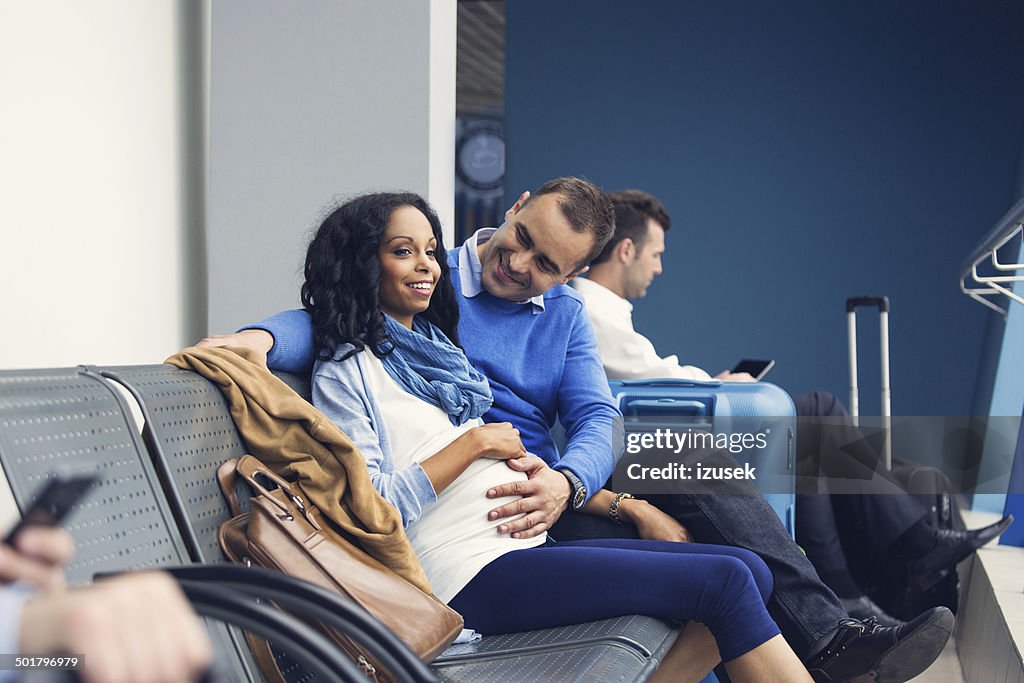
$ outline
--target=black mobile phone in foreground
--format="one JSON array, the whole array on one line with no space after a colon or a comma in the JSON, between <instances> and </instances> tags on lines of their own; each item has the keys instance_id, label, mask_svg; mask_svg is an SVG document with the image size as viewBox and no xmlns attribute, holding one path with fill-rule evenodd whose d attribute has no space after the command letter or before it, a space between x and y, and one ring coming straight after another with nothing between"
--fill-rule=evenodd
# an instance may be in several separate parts
<instances>
[{"instance_id":1,"label":"black mobile phone in foreground","mask_svg":"<svg viewBox=\"0 0 1024 683\"><path fill-rule=\"evenodd\" d=\"M10 545L17 534L29 526L56 526L72 508L99 479L96 473L75 474L60 473L49 479L22 518L6 535L3 542Z\"/></svg>"},{"instance_id":2,"label":"black mobile phone in foreground","mask_svg":"<svg viewBox=\"0 0 1024 683\"><path fill-rule=\"evenodd\" d=\"M775 363L774 360L743 359L730 371L733 373L747 373L759 381L771 370Z\"/></svg>"}]
</instances>

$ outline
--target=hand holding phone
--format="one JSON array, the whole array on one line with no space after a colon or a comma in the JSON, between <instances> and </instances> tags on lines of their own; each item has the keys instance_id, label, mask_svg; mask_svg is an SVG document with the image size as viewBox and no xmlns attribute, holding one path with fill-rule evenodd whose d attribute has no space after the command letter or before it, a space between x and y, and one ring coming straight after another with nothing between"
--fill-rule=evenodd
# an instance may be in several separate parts
<instances>
[{"instance_id":1,"label":"hand holding phone","mask_svg":"<svg viewBox=\"0 0 1024 683\"><path fill-rule=\"evenodd\" d=\"M734 374L741 373L747 373L756 380L761 380L773 367L776 361L770 360L742 359L730 372Z\"/></svg>"}]
</instances>

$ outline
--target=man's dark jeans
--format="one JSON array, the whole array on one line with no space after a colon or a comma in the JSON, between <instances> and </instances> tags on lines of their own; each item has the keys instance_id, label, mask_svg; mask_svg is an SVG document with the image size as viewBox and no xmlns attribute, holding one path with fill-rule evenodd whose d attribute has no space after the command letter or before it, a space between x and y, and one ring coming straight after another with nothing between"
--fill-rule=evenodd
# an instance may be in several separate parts
<instances>
[{"instance_id":1,"label":"man's dark jeans","mask_svg":"<svg viewBox=\"0 0 1024 683\"><path fill-rule=\"evenodd\" d=\"M650 502L680 522L696 542L740 547L753 551L763 559L773 575L774 589L768 608L789 644L800 657L806 657L812 644L838 627L839 620L848 616L833 592L822 583L814 568L789 535L776 514L756 488L748 482L737 482L734 489L742 493L716 494L693 492L643 496ZM637 538L633 525L615 525L610 519L566 511L549 533L556 541L584 538ZM734 458L723 450L702 456L707 466L739 467Z\"/></svg>"}]
</instances>

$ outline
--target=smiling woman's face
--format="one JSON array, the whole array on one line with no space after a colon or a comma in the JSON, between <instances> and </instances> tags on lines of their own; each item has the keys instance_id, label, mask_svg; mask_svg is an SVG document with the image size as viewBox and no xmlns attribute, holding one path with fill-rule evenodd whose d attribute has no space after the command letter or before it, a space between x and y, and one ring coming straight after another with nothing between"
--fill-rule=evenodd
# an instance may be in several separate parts
<instances>
[{"instance_id":1,"label":"smiling woman's face","mask_svg":"<svg viewBox=\"0 0 1024 683\"><path fill-rule=\"evenodd\" d=\"M379 254L381 263L380 308L405 326L411 328L413 316L426 310L440 275L441 269L435 258L436 241L429 222L419 210L411 206L401 206L393 212L383 235Z\"/></svg>"}]
</instances>

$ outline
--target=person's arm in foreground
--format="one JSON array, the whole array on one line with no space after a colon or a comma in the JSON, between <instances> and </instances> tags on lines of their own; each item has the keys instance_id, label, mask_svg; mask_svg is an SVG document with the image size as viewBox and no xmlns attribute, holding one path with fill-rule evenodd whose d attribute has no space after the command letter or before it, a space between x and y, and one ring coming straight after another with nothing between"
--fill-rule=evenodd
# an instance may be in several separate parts
<instances>
[{"instance_id":1,"label":"person's arm in foreground","mask_svg":"<svg viewBox=\"0 0 1024 683\"><path fill-rule=\"evenodd\" d=\"M81 677L89 683L158 683L193 680L207 669L212 659L212 651L204 629L174 580L165 573L149 572L120 576L84 587L32 597L23 605L21 616L19 653L26 655L37 655L65 653L82 655Z\"/></svg>"},{"instance_id":2,"label":"person's arm in foreground","mask_svg":"<svg viewBox=\"0 0 1024 683\"><path fill-rule=\"evenodd\" d=\"M44 527L28 527L21 532L13 540L15 547L0 543L0 653L10 654L21 653L22 631L27 622L23 614L25 604L39 591L58 593L63 592L64 580L62 568L73 554L73 543L70 535L61 529ZM0 670L0 682L14 681L14 671Z\"/></svg>"},{"instance_id":3,"label":"person's arm in foreground","mask_svg":"<svg viewBox=\"0 0 1024 683\"><path fill-rule=\"evenodd\" d=\"M28 655L63 654L82 655L80 676L89 683L161 683L194 679L209 667L213 654L204 629L171 577L160 573L145 573L118 577L81 588L65 590L61 568L74 554L70 535L58 528L31 527L18 534L13 548L0 544L0 582L15 584L0 587L0 601L7 607L0 615L0 651Z\"/></svg>"}]
</instances>

